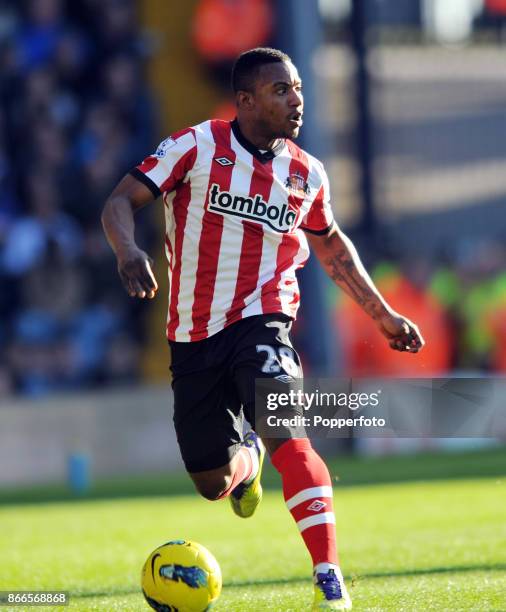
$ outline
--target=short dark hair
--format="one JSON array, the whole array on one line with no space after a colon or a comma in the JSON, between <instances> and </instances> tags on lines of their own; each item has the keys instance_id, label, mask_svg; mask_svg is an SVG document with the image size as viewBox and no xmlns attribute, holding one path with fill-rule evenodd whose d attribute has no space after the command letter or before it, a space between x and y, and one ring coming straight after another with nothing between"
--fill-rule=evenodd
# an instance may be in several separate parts
<instances>
[{"instance_id":1,"label":"short dark hair","mask_svg":"<svg viewBox=\"0 0 506 612\"><path fill-rule=\"evenodd\" d=\"M265 47L259 47L244 52L238 57L233 66L231 77L232 88L235 93L239 91L247 91L251 92L254 88L254 82L258 75L259 68L263 65L281 62L291 62L291 58L285 53L276 49Z\"/></svg>"}]
</instances>

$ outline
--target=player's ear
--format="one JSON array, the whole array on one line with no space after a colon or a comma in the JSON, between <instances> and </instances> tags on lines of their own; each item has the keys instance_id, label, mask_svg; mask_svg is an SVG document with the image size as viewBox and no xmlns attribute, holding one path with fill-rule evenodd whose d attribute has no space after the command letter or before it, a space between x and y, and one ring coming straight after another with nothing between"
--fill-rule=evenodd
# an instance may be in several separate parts
<instances>
[{"instance_id":1,"label":"player's ear","mask_svg":"<svg viewBox=\"0 0 506 612\"><path fill-rule=\"evenodd\" d=\"M239 91L236 95L236 99L237 107L246 110L250 110L253 108L254 104L253 94L251 92L243 91Z\"/></svg>"}]
</instances>

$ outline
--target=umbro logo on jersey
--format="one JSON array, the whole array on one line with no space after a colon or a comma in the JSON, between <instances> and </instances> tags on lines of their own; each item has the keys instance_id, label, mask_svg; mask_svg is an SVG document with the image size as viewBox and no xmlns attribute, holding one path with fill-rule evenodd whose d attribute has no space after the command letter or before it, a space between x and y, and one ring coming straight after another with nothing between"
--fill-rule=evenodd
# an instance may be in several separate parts
<instances>
[{"instance_id":1,"label":"umbro logo on jersey","mask_svg":"<svg viewBox=\"0 0 506 612\"><path fill-rule=\"evenodd\" d=\"M289 231L293 228L296 218L296 213L288 208L287 204L278 205L265 202L260 194L249 197L233 195L227 191L221 191L219 185L214 182L209 191L208 206L208 210L225 215L231 215L259 222L269 226L274 230L280 232L285 233Z\"/></svg>"},{"instance_id":2,"label":"umbro logo on jersey","mask_svg":"<svg viewBox=\"0 0 506 612\"><path fill-rule=\"evenodd\" d=\"M223 157L214 158L215 161L222 166L225 166L223 167L234 165L234 162L227 158L227 157L221 156Z\"/></svg>"}]
</instances>

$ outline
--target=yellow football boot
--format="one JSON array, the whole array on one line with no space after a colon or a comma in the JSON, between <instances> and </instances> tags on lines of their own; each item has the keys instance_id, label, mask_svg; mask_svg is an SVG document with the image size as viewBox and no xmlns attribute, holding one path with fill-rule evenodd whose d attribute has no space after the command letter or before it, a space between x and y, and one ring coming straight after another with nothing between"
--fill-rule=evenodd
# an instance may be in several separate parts
<instances>
[{"instance_id":1,"label":"yellow football boot","mask_svg":"<svg viewBox=\"0 0 506 612\"><path fill-rule=\"evenodd\" d=\"M317 573L315 577L314 592L314 598L312 612L331 610L335 611L340 610L352 610L352 603L339 570L338 569L339 577L332 568L326 573Z\"/></svg>"},{"instance_id":2,"label":"yellow football boot","mask_svg":"<svg viewBox=\"0 0 506 612\"><path fill-rule=\"evenodd\" d=\"M253 448L258 457L258 470L254 478L248 483L240 483L232 492L229 497L234 512L238 517L246 518L251 517L262 500L262 494L261 477L263 462L265 455L265 448L261 440L252 429L244 437L243 446Z\"/></svg>"}]
</instances>

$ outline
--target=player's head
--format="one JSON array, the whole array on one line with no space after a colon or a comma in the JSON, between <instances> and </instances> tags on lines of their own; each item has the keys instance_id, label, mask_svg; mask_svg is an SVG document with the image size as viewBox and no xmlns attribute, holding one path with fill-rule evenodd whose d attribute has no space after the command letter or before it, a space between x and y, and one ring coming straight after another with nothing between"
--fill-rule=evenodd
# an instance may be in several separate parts
<instances>
[{"instance_id":1,"label":"player's head","mask_svg":"<svg viewBox=\"0 0 506 612\"><path fill-rule=\"evenodd\" d=\"M302 121L303 102L302 89L302 84L296 68L288 55L279 50L268 48L255 48L241 54L237 59L232 70L232 86L236 96L236 102L239 117L247 118L255 123L257 128L262 134L276 138L297 138Z\"/></svg>"}]
</instances>

